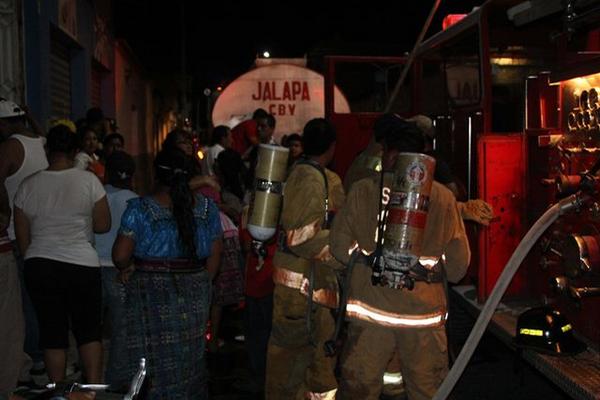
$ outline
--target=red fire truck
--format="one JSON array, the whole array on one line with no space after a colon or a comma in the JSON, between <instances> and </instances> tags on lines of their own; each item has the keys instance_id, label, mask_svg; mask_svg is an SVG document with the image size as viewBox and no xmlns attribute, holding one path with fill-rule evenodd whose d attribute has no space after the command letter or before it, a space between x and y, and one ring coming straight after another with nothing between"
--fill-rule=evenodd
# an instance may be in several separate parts
<instances>
[{"instance_id":1,"label":"red fire truck","mask_svg":"<svg viewBox=\"0 0 600 400\"><path fill-rule=\"evenodd\" d=\"M554 1L490 0L442 31L432 36L418 47L411 71L391 110L402 115L424 114L431 117L436 127L436 150L450 165L466 199L482 198L493 206L496 216L488 228L467 224L473 255L467 278L451 290L452 298L475 315L490 294L506 263L526 232L550 205L578 189L582 174L600 158L600 1ZM588 351L576 358L556 358L525 351L523 356L574 398L600 400L600 201L578 212L561 218L538 241L514 278L490 326L491 330L510 344L516 329L516 318L525 308L547 303L562 312L572 324L577 335L589 345ZM368 143L374 121L382 112L406 58L327 57L325 79L326 113L340 131L336 159L336 170L343 175L354 157ZM334 109L334 83L345 93L353 113L339 113Z\"/></svg>"}]
</instances>

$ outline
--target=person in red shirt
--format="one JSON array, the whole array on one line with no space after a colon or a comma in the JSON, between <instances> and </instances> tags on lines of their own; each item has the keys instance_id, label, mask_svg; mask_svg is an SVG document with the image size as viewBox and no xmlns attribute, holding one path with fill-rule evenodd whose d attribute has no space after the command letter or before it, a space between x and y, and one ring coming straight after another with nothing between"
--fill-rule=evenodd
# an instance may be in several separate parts
<instances>
[{"instance_id":1,"label":"person in red shirt","mask_svg":"<svg viewBox=\"0 0 600 400\"><path fill-rule=\"evenodd\" d=\"M273 297L274 285L272 277L273 271L273 259L277 246L276 242L277 234L262 246L263 251L257 251L248 230L244 227L240 232L241 242L246 254L246 276L244 322L245 343L254 380L248 389L259 393L264 387L266 364L266 356L268 341L270 337L273 305Z\"/></svg>"},{"instance_id":2,"label":"person in red shirt","mask_svg":"<svg viewBox=\"0 0 600 400\"><path fill-rule=\"evenodd\" d=\"M260 108L254 111L252 119L244 121L237 125L231 130L233 143L231 148L243 156L249 148L258 144L259 142L257 128L257 120L264 118L269 114L264 109Z\"/></svg>"}]
</instances>

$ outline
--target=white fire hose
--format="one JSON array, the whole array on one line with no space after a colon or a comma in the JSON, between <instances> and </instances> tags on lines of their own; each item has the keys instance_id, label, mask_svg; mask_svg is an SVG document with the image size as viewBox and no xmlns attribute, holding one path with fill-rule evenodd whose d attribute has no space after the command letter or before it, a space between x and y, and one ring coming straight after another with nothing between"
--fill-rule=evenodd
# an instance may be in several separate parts
<instances>
[{"instance_id":1,"label":"white fire hose","mask_svg":"<svg viewBox=\"0 0 600 400\"><path fill-rule=\"evenodd\" d=\"M465 344L455 362L433 398L433 400L445 400L450 394L464 370L488 325L500 301L518 268L533 246L550 225L554 223L558 217L574 209L578 209L587 199L579 194L574 194L556 203L545 212L528 231L509 260L497 281L494 288L482 309L480 314Z\"/></svg>"}]
</instances>

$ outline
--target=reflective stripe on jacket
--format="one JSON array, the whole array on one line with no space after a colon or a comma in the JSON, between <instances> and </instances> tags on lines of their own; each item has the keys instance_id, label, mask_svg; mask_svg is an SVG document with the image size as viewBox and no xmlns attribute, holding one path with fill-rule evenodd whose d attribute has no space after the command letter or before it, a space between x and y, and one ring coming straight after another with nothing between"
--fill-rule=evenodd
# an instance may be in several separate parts
<instances>
[{"instance_id":1,"label":"reflective stripe on jacket","mask_svg":"<svg viewBox=\"0 0 600 400\"><path fill-rule=\"evenodd\" d=\"M348 319L356 319L388 327L401 328L414 328L437 327L444 325L447 318L447 314L445 310L441 309L437 312L429 314L421 314L411 315L387 312L374 307L355 299L349 299L346 311Z\"/></svg>"},{"instance_id":2,"label":"reflective stripe on jacket","mask_svg":"<svg viewBox=\"0 0 600 400\"><path fill-rule=\"evenodd\" d=\"M294 289L298 289L303 296L308 296L308 291L310 283L309 279L302 274L292 271L282 267L275 267L273 273L273 279L274 283ZM312 294L313 301L321 305L331 308L336 308L339 300L337 291L325 288L313 289L313 296Z\"/></svg>"}]
</instances>

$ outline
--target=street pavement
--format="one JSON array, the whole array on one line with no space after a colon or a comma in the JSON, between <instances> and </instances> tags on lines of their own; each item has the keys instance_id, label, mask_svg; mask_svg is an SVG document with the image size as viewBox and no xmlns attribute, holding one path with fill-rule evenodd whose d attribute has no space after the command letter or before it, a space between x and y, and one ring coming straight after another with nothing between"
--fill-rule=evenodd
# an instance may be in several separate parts
<instances>
[{"instance_id":1,"label":"street pavement","mask_svg":"<svg viewBox=\"0 0 600 400\"><path fill-rule=\"evenodd\" d=\"M490 334L485 334L482 340L450 399L455 400L555 400L570 399L563 392L525 362L514 352ZM218 352L208 354L207 358L210 377L209 383L212 400L260 400L264 398L263 393L254 393L249 389L252 385L244 344L236 339L242 332L242 310L225 310L221 330L221 336L224 341ZM451 324L449 333L451 353L456 354L467 335L473 322L472 318L453 306L450 311L454 317ZM72 348L69 352L69 380L79 382L81 375L76 366L76 351ZM37 383L44 384L48 379L44 376L35 377ZM398 396L394 398L388 397L384 400L400 400L405 398ZM26 396L29 400L37 397L32 394ZM104 343L108 349L108 342Z\"/></svg>"}]
</instances>

